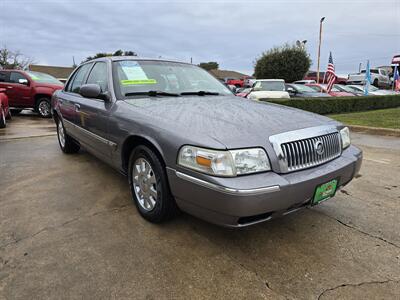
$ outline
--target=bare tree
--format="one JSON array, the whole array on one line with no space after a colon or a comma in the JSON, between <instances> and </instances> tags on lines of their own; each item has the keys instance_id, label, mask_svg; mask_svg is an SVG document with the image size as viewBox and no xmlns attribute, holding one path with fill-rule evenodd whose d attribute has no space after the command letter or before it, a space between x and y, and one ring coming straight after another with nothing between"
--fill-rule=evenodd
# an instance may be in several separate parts
<instances>
[{"instance_id":1,"label":"bare tree","mask_svg":"<svg viewBox=\"0 0 400 300\"><path fill-rule=\"evenodd\" d=\"M28 57L24 55L19 51L18 50L14 51L9 50L6 46L3 46L0 50L0 69L27 69L29 65L34 63L34 59L30 57Z\"/></svg>"}]
</instances>

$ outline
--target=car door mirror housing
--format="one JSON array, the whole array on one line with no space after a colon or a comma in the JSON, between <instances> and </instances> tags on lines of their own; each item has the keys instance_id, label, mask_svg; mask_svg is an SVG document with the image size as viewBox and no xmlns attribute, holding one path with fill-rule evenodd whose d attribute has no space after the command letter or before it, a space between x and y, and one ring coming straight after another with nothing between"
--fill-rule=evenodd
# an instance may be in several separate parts
<instances>
[{"instance_id":1,"label":"car door mirror housing","mask_svg":"<svg viewBox=\"0 0 400 300\"><path fill-rule=\"evenodd\" d=\"M290 87L288 87L287 90L288 93L295 94L296 92L296 90L294 88Z\"/></svg>"},{"instance_id":2,"label":"car door mirror housing","mask_svg":"<svg viewBox=\"0 0 400 300\"><path fill-rule=\"evenodd\" d=\"M22 79L22 78L18 80L19 85L20 84L27 85L28 86L29 85L29 81L26 79Z\"/></svg>"},{"instance_id":3,"label":"car door mirror housing","mask_svg":"<svg viewBox=\"0 0 400 300\"><path fill-rule=\"evenodd\" d=\"M108 93L103 93L101 89L100 85L96 84L85 84L81 86L79 90L79 94L86 98L93 98L102 99L106 101L109 99Z\"/></svg>"}]
</instances>

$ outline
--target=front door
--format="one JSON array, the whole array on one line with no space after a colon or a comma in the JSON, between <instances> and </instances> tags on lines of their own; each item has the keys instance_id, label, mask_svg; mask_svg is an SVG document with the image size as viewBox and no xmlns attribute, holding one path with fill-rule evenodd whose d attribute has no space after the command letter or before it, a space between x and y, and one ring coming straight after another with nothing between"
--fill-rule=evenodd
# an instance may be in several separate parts
<instances>
[{"instance_id":1,"label":"front door","mask_svg":"<svg viewBox=\"0 0 400 300\"><path fill-rule=\"evenodd\" d=\"M109 159L111 154L111 150L115 144L111 141L108 140L108 132L107 128L110 110L112 105L112 102L102 99L88 98L80 97L76 102L78 113L78 124L82 129L83 134L82 137L86 148L102 158ZM107 92L109 90L108 85L107 64L104 62L97 62L90 71L86 81L87 84L96 84L100 86L103 93Z\"/></svg>"},{"instance_id":2,"label":"front door","mask_svg":"<svg viewBox=\"0 0 400 300\"><path fill-rule=\"evenodd\" d=\"M93 65L92 63L82 65L79 69L77 69L74 73L71 78L66 85L65 89L59 93L58 97L60 106L60 111L63 119L63 123L66 130L68 134L80 141L83 136L82 131L79 127L80 123L79 108L79 102L82 97L79 93L79 89L86 79L89 71Z\"/></svg>"},{"instance_id":3,"label":"front door","mask_svg":"<svg viewBox=\"0 0 400 300\"><path fill-rule=\"evenodd\" d=\"M31 90L30 83L27 77L25 77L22 73L11 71L8 81L6 85L6 92L9 99L9 106L14 107L34 107L33 99L31 95ZM23 84L20 82L26 82Z\"/></svg>"}]
</instances>

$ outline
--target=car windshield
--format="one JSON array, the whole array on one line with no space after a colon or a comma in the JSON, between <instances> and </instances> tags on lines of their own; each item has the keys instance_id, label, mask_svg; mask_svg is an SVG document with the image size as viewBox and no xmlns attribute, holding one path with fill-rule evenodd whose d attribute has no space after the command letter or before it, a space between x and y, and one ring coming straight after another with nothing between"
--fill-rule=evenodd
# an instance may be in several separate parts
<instances>
[{"instance_id":1,"label":"car windshield","mask_svg":"<svg viewBox=\"0 0 400 300\"><path fill-rule=\"evenodd\" d=\"M37 82L42 83L47 83L54 84L63 85L63 83L52 76L44 73L31 71L27 71L26 73L28 74L31 79Z\"/></svg>"},{"instance_id":2,"label":"car windshield","mask_svg":"<svg viewBox=\"0 0 400 300\"><path fill-rule=\"evenodd\" d=\"M114 85L117 97L121 99L138 96L142 97L147 93L154 96L156 91L158 96L166 96L186 94L190 94L202 96L207 94L218 95L232 95L232 92L222 83L202 68L192 65L184 63L160 61L148 60L122 60L113 62Z\"/></svg>"},{"instance_id":3,"label":"car windshield","mask_svg":"<svg viewBox=\"0 0 400 300\"><path fill-rule=\"evenodd\" d=\"M317 91L313 89L308 86L303 85L299 84L296 84L292 86L298 91L301 92L309 93L310 92L317 92Z\"/></svg>"},{"instance_id":4,"label":"car windshield","mask_svg":"<svg viewBox=\"0 0 400 300\"><path fill-rule=\"evenodd\" d=\"M285 91L285 86L283 81L257 81L255 85L255 89L256 88L263 91Z\"/></svg>"},{"instance_id":5,"label":"car windshield","mask_svg":"<svg viewBox=\"0 0 400 300\"><path fill-rule=\"evenodd\" d=\"M349 92L351 93L355 91L350 88L350 87L343 85L334 85L334 87L342 91Z\"/></svg>"},{"instance_id":6,"label":"car windshield","mask_svg":"<svg viewBox=\"0 0 400 300\"><path fill-rule=\"evenodd\" d=\"M333 86L331 90L333 92L340 92L340 90ZM327 89L327 85L321 85L326 89Z\"/></svg>"}]
</instances>

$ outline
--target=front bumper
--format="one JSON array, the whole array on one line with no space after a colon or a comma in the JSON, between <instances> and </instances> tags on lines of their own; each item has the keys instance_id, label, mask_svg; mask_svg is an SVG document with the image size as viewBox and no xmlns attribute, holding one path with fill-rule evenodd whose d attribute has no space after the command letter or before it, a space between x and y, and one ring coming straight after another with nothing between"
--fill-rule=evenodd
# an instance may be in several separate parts
<instances>
[{"instance_id":1,"label":"front bumper","mask_svg":"<svg viewBox=\"0 0 400 300\"><path fill-rule=\"evenodd\" d=\"M309 205L314 194L316 186L339 177L338 187L341 187L348 183L358 172L361 166L362 158L362 151L353 146L344 150L341 156L325 164L316 167L286 174L280 174L269 172L232 178L226 178L214 177L186 170L175 170L167 167L167 172L171 190L179 207L188 213L215 224L232 227L241 227L265 221L278 216L284 215Z\"/></svg>"}]
</instances>

